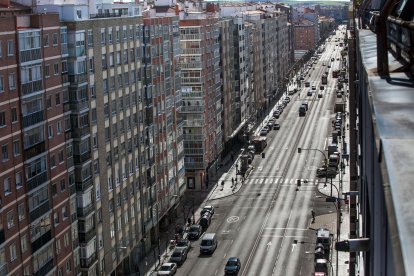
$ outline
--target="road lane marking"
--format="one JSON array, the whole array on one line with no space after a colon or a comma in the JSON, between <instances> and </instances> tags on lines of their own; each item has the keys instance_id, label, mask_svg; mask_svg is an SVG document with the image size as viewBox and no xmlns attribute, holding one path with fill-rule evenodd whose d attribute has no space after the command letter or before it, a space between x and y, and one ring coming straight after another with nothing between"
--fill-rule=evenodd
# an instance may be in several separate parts
<instances>
[{"instance_id":1,"label":"road lane marking","mask_svg":"<svg viewBox=\"0 0 414 276\"><path fill-rule=\"evenodd\" d=\"M227 217L227 222L230 223L234 223L238 221L239 219L239 217L237 216L232 216L228 218Z\"/></svg>"},{"instance_id":2,"label":"road lane marking","mask_svg":"<svg viewBox=\"0 0 414 276\"><path fill-rule=\"evenodd\" d=\"M272 243L273 242L269 241L266 246L267 246L267 249L266 250L268 251Z\"/></svg>"},{"instance_id":3,"label":"road lane marking","mask_svg":"<svg viewBox=\"0 0 414 276\"><path fill-rule=\"evenodd\" d=\"M223 259L225 259L227 255L227 253L225 253Z\"/></svg>"},{"instance_id":4,"label":"road lane marking","mask_svg":"<svg viewBox=\"0 0 414 276\"><path fill-rule=\"evenodd\" d=\"M311 229L301 228L278 228L268 227L263 229L267 230L265 229L272 230L292 230L307 231Z\"/></svg>"},{"instance_id":5,"label":"road lane marking","mask_svg":"<svg viewBox=\"0 0 414 276\"><path fill-rule=\"evenodd\" d=\"M295 236L281 235L272 235L264 234L262 235L261 236L261 237L266 238L270 237L271 238L305 238L305 236L299 236L293 235Z\"/></svg>"}]
</instances>

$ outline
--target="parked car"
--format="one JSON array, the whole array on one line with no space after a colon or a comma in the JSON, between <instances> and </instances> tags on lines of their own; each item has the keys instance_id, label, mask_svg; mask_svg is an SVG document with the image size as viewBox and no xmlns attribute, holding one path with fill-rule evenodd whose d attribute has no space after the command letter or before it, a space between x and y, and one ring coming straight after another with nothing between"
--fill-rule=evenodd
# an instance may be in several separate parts
<instances>
[{"instance_id":1,"label":"parked car","mask_svg":"<svg viewBox=\"0 0 414 276\"><path fill-rule=\"evenodd\" d=\"M316 90L316 86L314 84L312 87L312 90Z\"/></svg>"},{"instance_id":2,"label":"parked car","mask_svg":"<svg viewBox=\"0 0 414 276\"><path fill-rule=\"evenodd\" d=\"M239 272L241 267L241 263L239 258L235 257L230 257L227 262L225 266L224 271L226 275L231 274L235 274L236 276Z\"/></svg>"},{"instance_id":3,"label":"parked car","mask_svg":"<svg viewBox=\"0 0 414 276\"><path fill-rule=\"evenodd\" d=\"M318 93L318 98L322 98L323 96L323 94L322 93Z\"/></svg>"},{"instance_id":4,"label":"parked car","mask_svg":"<svg viewBox=\"0 0 414 276\"><path fill-rule=\"evenodd\" d=\"M180 266L181 265L183 264L187 257L187 253L185 249L181 248L176 248L172 254L170 258L170 262L175 263Z\"/></svg>"},{"instance_id":5,"label":"parked car","mask_svg":"<svg viewBox=\"0 0 414 276\"><path fill-rule=\"evenodd\" d=\"M177 234L181 237L183 237L185 231L185 227L182 225L178 224L177 226L176 224L176 234Z\"/></svg>"},{"instance_id":6,"label":"parked car","mask_svg":"<svg viewBox=\"0 0 414 276\"><path fill-rule=\"evenodd\" d=\"M271 130L273 126L273 121L268 121L267 125Z\"/></svg>"},{"instance_id":7,"label":"parked car","mask_svg":"<svg viewBox=\"0 0 414 276\"><path fill-rule=\"evenodd\" d=\"M312 96L312 91L308 91L307 94L307 96Z\"/></svg>"},{"instance_id":8,"label":"parked car","mask_svg":"<svg viewBox=\"0 0 414 276\"><path fill-rule=\"evenodd\" d=\"M202 232L202 228L201 226L197 224L194 224L190 226L188 232L188 238L191 239L198 239L200 236Z\"/></svg>"},{"instance_id":9,"label":"parked car","mask_svg":"<svg viewBox=\"0 0 414 276\"><path fill-rule=\"evenodd\" d=\"M277 123L273 125L273 129L275 130L279 130L280 129L280 125Z\"/></svg>"},{"instance_id":10,"label":"parked car","mask_svg":"<svg viewBox=\"0 0 414 276\"><path fill-rule=\"evenodd\" d=\"M200 219L199 224L203 229L204 230L208 228L211 222L211 220L212 214L209 212L205 212L201 218Z\"/></svg>"},{"instance_id":11,"label":"parked car","mask_svg":"<svg viewBox=\"0 0 414 276\"><path fill-rule=\"evenodd\" d=\"M268 132L268 130L264 128L262 128L260 132L260 136L267 136Z\"/></svg>"},{"instance_id":12,"label":"parked car","mask_svg":"<svg viewBox=\"0 0 414 276\"><path fill-rule=\"evenodd\" d=\"M327 167L319 167L316 172L316 176L319 178L325 178L323 177L331 178L335 178L337 174L337 170L336 169L332 167L328 167L328 169L325 168Z\"/></svg>"},{"instance_id":13,"label":"parked car","mask_svg":"<svg viewBox=\"0 0 414 276\"><path fill-rule=\"evenodd\" d=\"M166 262L168 263L164 263L158 271L157 275L160 276L169 275L167 276L174 275L177 271L177 264L170 262Z\"/></svg>"},{"instance_id":14,"label":"parked car","mask_svg":"<svg viewBox=\"0 0 414 276\"><path fill-rule=\"evenodd\" d=\"M205 205L200 214L201 216L206 212L210 212L213 216L214 214L214 207L211 205Z\"/></svg>"},{"instance_id":15,"label":"parked car","mask_svg":"<svg viewBox=\"0 0 414 276\"><path fill-rule=\"evenodd\" d=\"M186 253L187 254L190 249L191 245L190 241L186 239L182 239L180 240L176 243L176 247L174 248L179 249L184 249Z\"/></svg>"}]
</instances>

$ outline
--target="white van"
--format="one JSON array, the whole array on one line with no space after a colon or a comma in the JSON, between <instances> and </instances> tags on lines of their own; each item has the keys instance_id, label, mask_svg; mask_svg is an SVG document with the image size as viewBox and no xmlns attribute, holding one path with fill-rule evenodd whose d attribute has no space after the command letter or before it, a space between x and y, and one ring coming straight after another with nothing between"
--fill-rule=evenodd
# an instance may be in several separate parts
<instances>
[{"instance_id":1,"label":"white van","mask_svg":"<svg viewBox=\"0 0 414 276\"><path fill-rule=\"evenodd\" d=\"M202 240L200 246L200 254L211 254L216 250L217 246L217 237L216 233L205 233L202 238Z\"/></svg>"}]
</instances>

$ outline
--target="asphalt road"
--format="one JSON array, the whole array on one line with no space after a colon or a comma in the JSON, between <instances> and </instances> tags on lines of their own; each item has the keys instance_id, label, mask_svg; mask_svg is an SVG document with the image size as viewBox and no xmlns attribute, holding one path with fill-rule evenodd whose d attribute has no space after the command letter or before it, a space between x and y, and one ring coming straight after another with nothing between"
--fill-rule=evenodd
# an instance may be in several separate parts
<instances>
[{"instance_id":1,"label":"asphalt road","mask_svg":"<svg viewBox=\"0 0 414 276\"><path fill-rule=\"evenodd\" d=\"M229 257L236 256L240 258L242 265L239 275L313 275L313 253L315 233L311 228L311 209L318 208L318 212L332 212L329 205L317 201L315 180L315 172L323 160L323 156L320 152L303 150L299 155L296 148L313 149L324 149L331 131L331 121L334 117L334 104L336 97L335 89L337 80L332 78L332 70L339 69L339 62L336 58L341 56L336 42L327 42L325 50L316 64L306 75L299 93L292 96L291 101L286 107L278 122L281 126L281 130L272 130L268 135L268 145L265 151L265 158L256 157L253 162L254 169L239 192L233 196L211 202L216 208L212 223L206 232L218 233L218 248L211 256L199 255L199 246L200 240L192 242L192 247L184 264L178 270L177 275L224 275L224 266ZM323 98L317 97L321 83L321 76L327 70L329 71L328 84L322 92ZM309 102L309 109L305 117L298 117L299 106L305 101ZM318 88L312 92L312 96L305 96L311 88L304 88L304 81L309 81ZM297 191L296 179L308 180ZM330 69L321 64L332 64ZM335 57L335 62L331 62L331 57Z\"/></svg>"}]
</instances>

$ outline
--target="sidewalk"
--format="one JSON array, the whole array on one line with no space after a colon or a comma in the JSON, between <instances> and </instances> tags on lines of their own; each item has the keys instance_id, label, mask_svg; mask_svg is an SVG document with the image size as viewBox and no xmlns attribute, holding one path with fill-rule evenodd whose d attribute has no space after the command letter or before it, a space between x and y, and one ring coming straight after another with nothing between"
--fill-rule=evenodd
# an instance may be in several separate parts
<instances>
[{"instance_id":1,"label":"sidewalk","mask_svg":"<svg viewBox=\"0 0 414 276\"><path fill-rule=\"evenodd\" d=\"M340 198L340 221L339 234L337 230L337 213L328 214L315 217L315 223L309 225L315 229L322 227L328 228L334 235L334 244L337 240L341 241L349 239L349 227L350 223L348 199L343 193L350 191L349 167L344 159L341 159L345 166L342 172L339 165L339 174L332 180L333 187L330 182L325 186L325 180L320 180L318 184L318 192L322 195L328 198L331 197L331 190L332 192L332 197ZM335 271L335 275L342 276L348 275L349 252L337 252L333 249L332 260L332 264ZM338 145L338 151L341 152L341 157L344 153L348 154L349 146L346 146L347 152L344 152L344 144L349 145L349 130L347 128L345 134L345 139L341 139ZM343 126L348 125L349 121L348 116L344 121ZM334 248L333 244L332 248Z\"/></svg>"}]
</instances>

